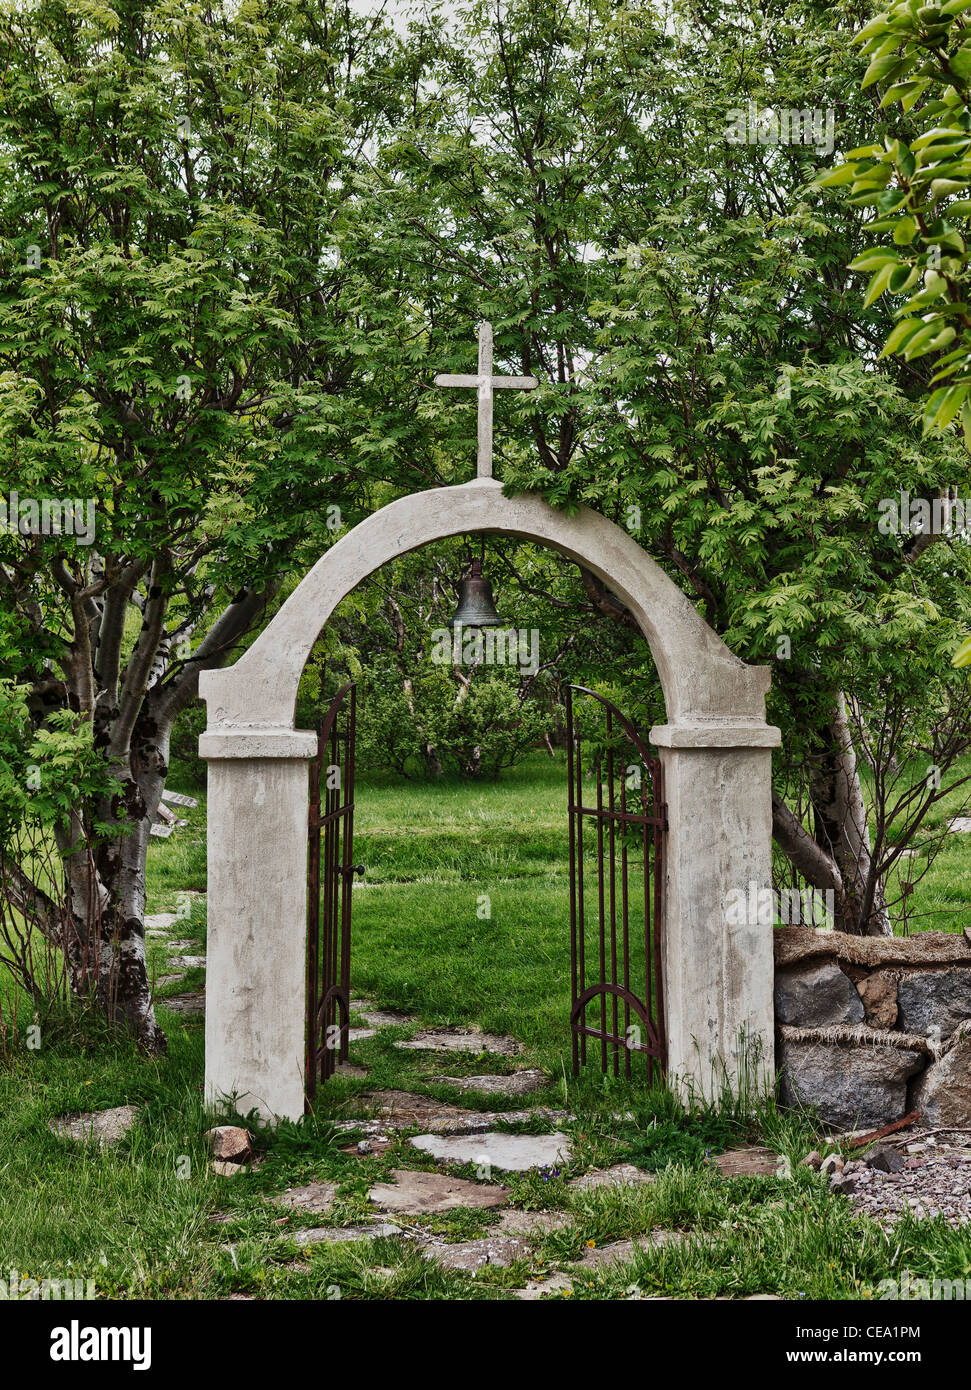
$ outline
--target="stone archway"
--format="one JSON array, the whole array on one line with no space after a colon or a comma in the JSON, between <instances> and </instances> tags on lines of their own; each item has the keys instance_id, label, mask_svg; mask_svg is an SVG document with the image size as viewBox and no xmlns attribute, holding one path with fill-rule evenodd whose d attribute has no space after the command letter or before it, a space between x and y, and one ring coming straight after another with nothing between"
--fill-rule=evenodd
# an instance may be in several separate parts
<instances>
[{"instance_id":1,"label":"stone archway","mask_svg":"<svg viewBox=\"0 0 971 1390\"><path fill-rule=\"evenodd\" d=\"M249 650L231 667L201 674L200 690L208 705L208 726L199 751L209 762L208 826L209 893L206 1034L207 1099L234 1093L241 1112L255 1106L265 1115L297 1118L303 1111L308 763L316 748L316 735L293 728L298 683L314 643L338 603L374 570L411 550L452 535L483 531L508 534L547 545L588 568L630 608L647 640L659 673L669 722L650 731L664 768L669 827L666 879L665 992L669 1078L681 1091L710 1096L724 1085L768 1087L773 1079L772 926L727 923L725 908L728 893L771 884L771 749L780 742L779 731L764 722L769 669L745 665L729 651L684 595L630 535L592 509L561 513L536 496L504 497L499 482L482 475L470 483L406 496L373 514L337 542L315 565Z\"/></svg>"}]
</instances>

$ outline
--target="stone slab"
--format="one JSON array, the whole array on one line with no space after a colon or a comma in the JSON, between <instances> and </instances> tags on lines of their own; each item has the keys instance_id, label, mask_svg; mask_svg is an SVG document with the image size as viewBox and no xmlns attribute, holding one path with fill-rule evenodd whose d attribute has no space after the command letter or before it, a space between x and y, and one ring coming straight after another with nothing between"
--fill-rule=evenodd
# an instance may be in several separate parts
<instances>
[{"instance_id":1,"label":"stone slab","mask_svg":"<svg viewBox=\"0 0 971 1390\"><path fill-rule=\"evenodd\" d=\"M352 1012L370 1026L375 1028L411 1025L417 1021L414 1017L403 1013L372 1008L353 1007Z\"/></svg>"},{"instance_id":2,"label":"stone slab","mask_svg":"<svg viewBox=\"0 0 971 1390\"><path fill-rule=\"evenodd\" d=\"M503 1235L447 1245L427 1245L421 1250L424 1258L435 1261L445 1268L474 1274L489 1265L505 1268L517 1261L528 1258L531 1252L530 1242L511 1235Z\"/></svg>"},{"instance_id":3,"label":"stone slab","mask_svg":"<svg viewBox=\"0 0 971 1390\"><path fill-rule=\"evenodd\" d=\"M393 1172L394 1183L377 1183L369 1192L370 1200L383 1211L411 1214L447 1211L456 1207L489 1208L500 1206L510 1197L509 1190L501 1185L478 1183L437 1173L420 1172L406 1169L398 1169Z\"/></svg>"},{"instance_id":4,"label":"stone slab","mask_svg":"<svg viewBox=\"0 0 971 1390\"><path fill-rule=\"evenodd\" d=\"M205 1010L205 993L187 993L180 995L176 995L157 1001L158 1007L170 1010L177 1013L188 1014L203 1014Z\"/></svg>"},{"instance_id":5,"label":"stone slab","mask_svg":"<svg viewBox=\"0 0 971 1390\"><path fill-rule=\"evenodd\" d=\"M466 1163L485 1164L500 1171L513 1171L522 1172L537 1168L555 1167L569 1162L571 1153L569 1137L561 1132L544 1135L519 1135L492 1131L476 1136L443 1136L431 1134L418 1135L409 1141L412 1145L439 1161L459 1164Z\"/></svg>"},{"instance_id":6,"label":"stone slab","mask_svg":"<svg viewBox=\"0 0 971 1390\"><path fill-rule=\"evenodd\" d=\"M422 1030L412 1038L395 1042L395 1047L403 1050L426 1051L452 1051L477 1054L488 1053L510 1056L517 1055L522 1049L522 1044L512 1038L462 1029Z\"/></svg>"},{"instance_id":7,"label":"stone slab","mask_svg":"<svg viewBox=\"0 0 971 1390\"><path fill-rule=\"evenodd\" d=\"M709 1161L724 1176L776 1176L782 1161L778 1154L767 1148L759 1146L745 1146L712 1156Z\"/></svg>"},{"instance_id":8,"label":"stone slab","mask_svg":"<svg viewBox=\"0 0 971 1390\"><path fill-rule=\"evenodd\" d=\"M168 965L177 966L187 969L206 966L206 957L195 955L179 955L169 957Z\"/></svg>"},{"instance_id":9,"label":"stone slab","mask_svg":"<svg viewBox=\"0 0 971 1390\"><path fill-rule=\"evenodd\" d=\"M458 1108L426 1096L395 1090L380 1090L355 1096L355 1101L392 1121L395 1128L432 1127L438 1132L456 1127L461 1128L462 1124L477 1119L477 1112Z\"/></svg>"},{"instance_id":10,"label":"stone slab","mask_svg":"<svg viewBox=\"0 0 971 1390\"><path fill-rule=\"evenodd\" d=\"M168 913L149 914L144 917L144 925L146 929L152 928L157 931L167 931L182 919L176 913L166 912Z\"/></svg>"},{"instance_id":11,"label":"stone slab","mask_svg":"<svg viewBox=\"0 0 971 1390\"><path fill-rule=\"evenodd\" d=\"M376 1222L369 1226L360 1225L344 1227L317 1227L286 1233L286 1237L301 1246L318 1243L342 1243L376 1239L381 1237L405 1235L402 1228L390 1222Z\"/></svg>"},{"instance_id":12,"label":"stone slab","mask_svg":"<svg viewBox=\"0 0 971 1390\"><path fill-rule=\"evenodd\" d=\"M537 1240L553 1231L560 1230L573 1224L573 1216L567 1211L523 1211L516 1209L509 1209L500 1212L500 1221L495 1229L502 1234L521 1235Z\"/></svg>"},{"instance_id":13,"label":"stone slab","mask_svg":"<svg viewBox=\"0 0 971 1390\"><path fill-rule=\"evenodd\" d=\"M425 1078L426 1081L450 1086L460 1091L489 1095L499 1095L516 1097L526 1095L546 1085L548 1079L544 1071L527 1069L506 1075L484 1075L461 1077L430 1075Z\"/></svg>"},{"instance_id":14,"label":"stone slab","mask_svg":"<svg viewBox=\"0 0 971 1390\"><path fill-rule=\"evenodd\" d=\"M630 1185L648 1184L654 1181L654 1175L636 1167L632 1164L619 1164L605 1170L596 1170L571 1180L567 1186L577 1191L586 1191Z\"/></svg>"},{"instance_id":15,"label":"stone slab","mask_svg":"<svg viewBox=\"0 0 971 1390\"><path fill-rule=\"evenodd\" d=\"M94 1139L101 1147L116 1143L131 1129L138 1113L138 1106L126 1105L99 1112L86 1112L53 1119L48 1122L51 1133L78 1142L84 1142Z\"/></svg>"},{"instance_id":16,"label":"stone slab","mask_svg":"<svg viewBox=\"0 0 971 1390\"><path fill-rule=\"evenodd\" d=\"M602 1268L633 1259L638 1252L665 1245L681 1243L685 1238L682 1233L657 1228L649 1234L586 1249L579 1262L585 1268Z\"/></svg>"},{"instance_id":17,"label":"stone slab","mask_svg":"<svg viewBox=\"0 0 971 1390\"><path fill-rule=\"evenodd\" d=\"M318 1213L327 1212L332 1206L337 1194L337 1184L333 1182L315 1183L289 1189L281 1194L274 1195L271 1199L275 1204L300 1210Z\"/></svg>"}]
</instances>

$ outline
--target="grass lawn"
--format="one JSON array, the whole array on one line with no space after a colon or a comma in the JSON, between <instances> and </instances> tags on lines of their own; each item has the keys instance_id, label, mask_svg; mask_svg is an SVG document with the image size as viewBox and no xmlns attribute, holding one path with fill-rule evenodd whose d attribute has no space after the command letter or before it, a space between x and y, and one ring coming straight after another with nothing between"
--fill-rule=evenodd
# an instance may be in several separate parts
<instances>
[{"instance_id":1,"label":"grass lawn","mask_svg":"<svg viewBox=\"0 0 971 1390\"><path fill-rule=\"evenodd\" d=\"M863 1299L901 1268L918 1277L971 1277L971 1233L908 1218L889 1237L827 1189L826 1181L797 1163L819 1140L808 1117L779 1114L772 1104L747 1115L728 1109L682 1116L664 1093L599 1075L595 1061L577 1083L569 1074L569 920L564 768L538 756L497 784L420 786L359 781L355 859L367 865L366 885L354 890L353 987L382 1007L404 1009L425 1024L473 1024L520 1038L525 1048L516 1065L544 1067L551 1081L529 1101L477 1100L449 1088L436 1075L509 1069L508 1059L401 1052L392 1045L412 1029L389 1028L352 1047L352 1060L371 1068L367 1079L340 1077L327 1084L311 1121L258 1132L261 1166L231 1180L213 1175L201 1134L214 1118L202 1109L203 1042L201 1018L165 1011L164 997L203 985L201 968L158 990L170 1052L157 1062L138 1057L82 1018L50 1026L38 1051L14 1044L0 1055L0 1273L92 1278L103 1297L226 1298L232 1293L269 1298L342 1298L484 1299L513 1297L512 1290L597 1246L660 1228L684 1234L684 1241L638 1252L618 1268L575 1275L573 1297L617 1299L639 1292L689 1298L774 1293L793 1299ZM368 1219L368 1188L398 1167L433 1168L400 1134L382 1154L359 1155L347 1134L335 1135L332 1122L349 1114L359 1093L376 1087L419 1091L472 1108L516 1108L535 1103L568 1108L575 1157L566 1172L508 1175L511 1207L564 1210L570 1223L544 1236L509 1270L486 1266L474 1279L423 1258L414 1243L393 1238L340 1244L297 1245L291 1233L300 1226L356 1224ZM203 799L184 827L150 847L150 911L175 910L179 892L206 888ZM131 1134L112 1149L78 1146L49 1132L50 1117L129 1103L143 1107ZM968 905L967 841L957 836L915 894L949 914L932 925L951 926ZM707 1155L752 1139L789 1158L795 1176L722 1179ZM618 1161L633 1162L657 1174L648 1186L583 1193L567 1186L568 1177ZM266 1200L277 1192L320 1179L339 1183L337 1203L325 1216L292 1216ZM458 1209L420 1223L443 1238L464 1240L487 1233L496 1213ZM205 899L191 897L179 939L205 943ZM153 937L150 955L157 978L169 973L166 948ZM491 917L478 916L483 894L490 898Z\"/></svg>"}]
</instances>

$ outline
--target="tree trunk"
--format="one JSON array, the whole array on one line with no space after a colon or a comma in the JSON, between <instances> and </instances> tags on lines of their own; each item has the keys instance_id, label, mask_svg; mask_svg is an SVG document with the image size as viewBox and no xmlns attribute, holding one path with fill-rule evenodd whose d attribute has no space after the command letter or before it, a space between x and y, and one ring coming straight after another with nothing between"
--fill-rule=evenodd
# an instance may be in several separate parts
<instances>
[{"instance_id":1,"label":"tree trunk","mask_svg":"<svg viewBox=\"0 0 971 1390\"><path fill-rule=\"evenodd\" d=\"M875 871L863 792L843 692L836 695L831 721L827 727L828 742L812 778L810 793L813 808L815 840L831 857L839 871L840 889L836 896L838 928L854 934L880 936L893 935L883 886Z\"/></svg>"}]
</instances>

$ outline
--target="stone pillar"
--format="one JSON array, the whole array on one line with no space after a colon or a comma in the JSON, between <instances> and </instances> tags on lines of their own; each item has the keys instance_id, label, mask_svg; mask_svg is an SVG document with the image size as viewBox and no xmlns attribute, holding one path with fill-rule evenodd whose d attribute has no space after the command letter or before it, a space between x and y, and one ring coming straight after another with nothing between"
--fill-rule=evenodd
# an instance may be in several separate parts
<instances>
[{"instance_id":1,"label":"stone pillar","mask_svg":"<svg viewBox=\"0 0 971 1390\"><path fill-rule=\"evenodd\" d=\"M747 894L750 883L771 888L771 749L780 743L779 729L764 725L696 724L658 726L649 735L660 752L669 825L666 858L664 944L665 1007L669 1081L684 1099L718 1096L726 1086L734 1092L770 1092L774 1079L773 964L772 926L746 920L736 925L727 912L733 892Z\"/></svg>"},{"instance_id":2,"label":"stone pillar","mask_svg":"<svg viewBox=\"0 0 971 1390\"><path fill-rule=\"evenodd\" d=\"M298 1118L303 1114L306 965L308 762L316 752L317 736L308 732L276 730L216 731L201 736L199 753L208 760L208 913L205 1092L208 1103L235 1093L237 1109L243 1113L256 1106L264 1117Z\"/></svg>"}]
</instances>

